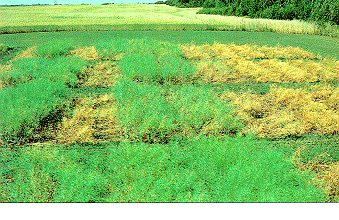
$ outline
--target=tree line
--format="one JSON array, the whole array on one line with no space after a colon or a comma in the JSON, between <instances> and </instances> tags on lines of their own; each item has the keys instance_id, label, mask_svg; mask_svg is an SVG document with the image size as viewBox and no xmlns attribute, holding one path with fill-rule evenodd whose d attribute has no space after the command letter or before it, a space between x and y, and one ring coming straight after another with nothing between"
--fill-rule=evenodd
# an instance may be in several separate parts
<instances>
[{"instance_id":1,"label":"tree line","mask_svg":"<svg viewBox=\"0 0 339 220\"><path fill-rule=\"evenodd\" d=\"M291 20L296 19L300 20L313 21L322 24L327 23L339 25L339 0L168 0L164 2L168 5L179 7L203 7L198 13L207 14L236 15L234 16L247 16L253 18L263 18L287 20Z\"/></svg>"}]
</instances>

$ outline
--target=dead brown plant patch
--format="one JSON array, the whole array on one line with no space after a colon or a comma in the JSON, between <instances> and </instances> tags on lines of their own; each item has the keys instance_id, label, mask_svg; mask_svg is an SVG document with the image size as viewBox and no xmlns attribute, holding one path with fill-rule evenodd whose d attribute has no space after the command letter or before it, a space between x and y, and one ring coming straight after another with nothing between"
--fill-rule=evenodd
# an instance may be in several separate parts
<instances>
[{"instance_id":1,"label":"dead brown plant patch","mask_svg":"<svg viewBox=\"0 0 339 220\"><path fill-rule=\"evenodd\" d=\"M29 58L37 57L36 51L37 47L35 45L34 47L30 47L25 50L22 51L17 54L13 59L14 60L20 59Z\"/></svg>"},{"instance_id":2,"label":"dead brown plant patch","mask_svg":"<svg viewBox=\"0 0 339 220\"><path fill-rule=\"evenodd\" d=\"M84 86L103 87L111 86L115 84L118 80L120 76L120 73L118 68L116 64L113 62L105 61L107 62L100 62L93 66L93 65L84 70L85 79L84 80L83 84Z\"/></svg>"},{"instance_id":3,"label":"dead brown plant patch","mask_svg":"<svg viewBox=\"0 0 339 220\"><path fill-rule=\"evenodd\" d=\"M339 80L339 65L337 61L320 57L302 49L293 47L273 47L250 45L223 44L215 43L216 44L197 46L192 44L182 46L184 57L191 60L196 63L198 70L196 76L203 83L214 83L237 82L251 81L258 82L335 82Z\"/></svg>"},{"instance_id":4,"label":"dead brown plant patch","mask_svg":"<svg viewBox=\"0 0 339 220\"><path fill-rule=\"evenodd\" d=\"M333 201L338 201L339 199L339 162L337 162L332 164L331 164L327 170L321 175L320 176L326 183L327 188L328 190L328 194Z\"/></svg>"},{"instance_id":5,"label":"dead brown plant patch","mask_svg":"<svg viewBox=\"0 0 339 220\"><path fill-rule=\"evenodd\" d=\"M339 162L324 163L322 159L328 157L328 154L325 152L318 155L306 163L301 162L301 156L303 148L299 147L295 152L292 157L292 161L296 167L302 171L314 171L316 175L313 179L313 184L314 184L324 189L331 202L337 202L339 199Z\"/></svg>"},{"instance_id":6,"label":"dead brown plant patch","mask_svg":"<svg viewBox=\"0 0 339 220\"><path fill-rule=\"evenodd\" d=\"M94 46L90 46L92 47L81 47L71 51L71 54L77 56L78 56L82 59L87 60L98 60L99 58L98 52Z\"/></svg>"},{"instance_id":7,"label":"dead brown plant patch","mask_svg":"<svg viewBox=\"0 0 339 220\"><path fill-rule=\"evenodd\" d=\"M116 141L119 137L118 133L119 133L118 125L119 125L116 115L117 110L115 106L115 102L113 96L107 94L96 97L88 97L79 99L76 103L72 117L65 117L62 122L59 128L59 134L57 138L57 142L70 144L75 143L96 143L108 141Z\"/></svg>"},{"instance_id":8,"label":"dead brown plant patch","mask_svg":"<svg viewBox=\"0 0 339 220\"><path fill-rule=\"evenodd\" d=\"M339 89L328 86L314 86L310 92L299 89L279 88L273 85L268 94L262 95L247 93L240 94L230 93L223 94L222 98L232 100L232 104L237 108L237 115L241 118L246 125L245 132L254 133L260 137L267 137L276 138L290 136L300 136L312 133L323 135L337 134L339 131L339 126L338 95Z\"/></svg>"},{"instance_id":9,"label":"dead brown plant patch","mask_svg":"<svg viewBox=\"0 0 339 220\"><path fill-rule=\"evenodd\" d=\"M11 69L11 65L9 64L0 64L0 73L2 73L10 70Z\"/></svg>"}]
</instances>

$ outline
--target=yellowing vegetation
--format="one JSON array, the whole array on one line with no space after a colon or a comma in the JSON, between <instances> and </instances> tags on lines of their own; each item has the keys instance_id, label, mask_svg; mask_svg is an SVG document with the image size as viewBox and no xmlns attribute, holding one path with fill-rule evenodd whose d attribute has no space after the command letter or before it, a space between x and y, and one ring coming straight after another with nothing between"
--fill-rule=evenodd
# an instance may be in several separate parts
<instances>
[{"instance_id":1,"label":"yellowing vegetation","mask_svg":"<svg viewBox=\"0 0 339 220\"><path fill-rule=\"evenodd\" d=\"M327 187L329 192L329 196L335 197L334 200L335 202L337 198L338 200L339 192L339 162L338 162L331 164L325 173L322 177L323 180L325 180L326 184Z\"/></svg>"},{"instance_id":2,"label":"yellowing vegetation","mask_svg":"<svg viewBox=\"0 0 339 220\"><path fill-rule=\"evenodd\" d=\"M323 159L330 155L326 152L319 154L306 163L303 164L301 155L304 149L302 147L298 147L298 148L292 156L292 160L295 166L302 170L313 170L316 174L315 178L313 178L313 183L318 186L324 189L329 197L331 201L337 201L339 194L339 162L329 163L324 163Z\"/></svg>"},{"instance_id":3,"label":"yellowing vegetation","mask_svg":"<svg viewBox=\"0 0 339 220\"><path fill-rule=\"evenodd\" d=\"M60 127L60 132L57 138L57 141L63 143L95 143L105 141L115 141L118 136L118 124L117 120L115 116L117 110L114 104L114 100L112 96L106 94L95 98L89 97L78 100L75 107L73 116L69 118L64 118Z\"/></svg>"},{"instance_id":4,"label":"yellowing vegetation","mask_svg":"<svg viewBox=\"0 0 339 220\"><path fill-rule=\"evenodd\" d=\"M84 47L78 48L72 51L71 52L72 55L78 56L82 59L87 60L98 60L99 58L98 52L94 46L90 46L92 47Z\"/></svg>"},{"instance_id":5,"label":"yellowing vegetation","mask_svg":"<svg viewBox=\"0 0 339 220\"><path fill-rule=\"evenodd\" d=\"M292 47L275 47L261 46L247 44L243 45L214 43L213 45L206 44L201 46L191 44L182 46L184 53L186 58L191 59L202 59L211 58L230 59L236 57L242 57L248 59L278 59L282 58L289 59L314 59L321 58L311 53L300 48Z\"/></svg>"},{"instance_id":6,"label":"yellowing vegetation","mask_svg":"<svg viewBox=\"0 0 339 220\"><path fill-rule=\"evenodd\" d=\"M339 88L333 88L330 86L314 86L309 93L301 89L296 89L280 88L273 86L267 94L261 95L246 93L239 95L232 93L226 93L221 98L227 98L232 100L232 104L236 107L237 114L243 121L246 125L245 132L254 133L260 137L272 137L274 138L290 136L299 136L311 133L315 133L323 135L337 134L339 130Z\"/></svg>"},{"instance_id":7,"label":"yellowing vegetation","mask_svg":"<svg viewBox=\"0 0 339 220\"><path fill-rule=\"evenodd\" d=\"M11 69L11 65L7 64L0 64L0 73L7 71L9 71Z\"/></svg>"},{"instance_id":8,"label":"yellowing vegetation","mask_svg":"<svg viewBox=\"0 0 339 220\"><path fill-rule=\"evenodd\" d=\"M30 58L37 57L36 52L36 48L38 47L34 46L36 47L32 47L25 49L27 50L24 50L17 54L13 60L28 58Z\"/></svg>"},{"instance_id":9,"label":"yellowing vegetation","mask_svg":"<svg viewBox=\"0 0 339 220\"><path fill-rule=\"evenodd\" d=\"M182 48L185 58L197 61L198 70L196 76L204 83L214 83L237 82L249 81L262 82L331 82L339 80L339 62L334 60L322 58L299 48L291 47L262 47L250 45L237 45L233 44L227 45L215 43L216 44L199 46L193 45L184 45Z\"/></svg>"},{"instance_id":10,"label":"yellowing vegetation","mask_svg":"<svg viewBox=\"0 0 339 220\"><path fill-rule=\"evenodd\" d=\"M0 64L0 74L2 74L2 73L10 70L11 69L11 65L9 64ZM4 83L0 78L0 90L6 87L6 83ZM0 143L1 145L1 141Z\"/></svg>"},{"instance_id":11,"label":"yellowing vegetation","mask_svg":"<svg viewBox=\"0 0 339 220\"><path fill-rule=\"evenodd\" d=\"M91 66L85 70L86 80L83 85L86 86L102 87L103 86L111 86L118 81L120 74L118 68L115 63L110 62L106 61L108 62L100 62L94 66Z\"/></svg>"}]
</instances>

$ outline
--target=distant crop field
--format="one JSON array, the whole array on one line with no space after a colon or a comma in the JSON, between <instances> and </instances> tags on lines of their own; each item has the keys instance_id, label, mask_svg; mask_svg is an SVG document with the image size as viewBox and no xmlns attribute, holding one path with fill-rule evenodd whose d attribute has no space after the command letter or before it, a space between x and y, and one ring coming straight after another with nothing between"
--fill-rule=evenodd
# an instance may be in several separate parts
<instances>
[{"instance_id":1,"label":"distant crop field","mask_svg":"<svg viewBox=\"0 0 339 220\"><path fill-rule=\"evenodd\" d=\"M34 33L0 34L0 202L339 202L339 46L337 37L266 32L187 30L153 30L87 31L40 32L28 23ZM21 25L27 13L39 14L32 9L44 8L40 16L30 16L45 27L53 23L49 13L55 8L78 23L84 22L95 27L99 16L103 18L102 22L115 22L108 8L131 23L130 28L138 27L136 16L145 26L157 21L148 19L156 14L177 22L187 19L181 26L188 28L202 16L212 24L220 16L194 15L195 9L178 9L173 7L149 5L116 5L112 6L70 6L0 7L13 16L21 11L24 15L16 21ZM58 17L61 26L70 22L69 18Z\"/></svg>"},{"instance_id":2,"label":"distant crop field","mask_svg":"<svg viewBox=\"0 0 339 220\"><path fill-rule=\"evenodd\" d=\"M200 8L177 8L165 5L124 5L115 4L113 5L72 5L34 6L0 7L0 16L3 18L0 22L0 33L8 33L46 31L58 31L101 30L204 30L236 30L259 31L270 31L284 33L317 34L324 32L317 25L297 20L289 21L262 19L254 19L242 17L196 14ZM332 28L330 32L335 35L338 31L338 28Z\"/></svg>"}]
</instances>

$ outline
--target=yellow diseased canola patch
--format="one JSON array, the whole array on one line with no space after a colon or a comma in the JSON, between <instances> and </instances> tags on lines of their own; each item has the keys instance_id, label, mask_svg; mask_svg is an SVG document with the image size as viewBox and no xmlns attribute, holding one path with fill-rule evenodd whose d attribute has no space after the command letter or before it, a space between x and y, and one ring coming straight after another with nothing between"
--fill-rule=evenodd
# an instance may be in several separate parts
<instances>
[{"instance_id":1,"label":"yellow diseased canola patch","mask_svg":"<svg viewBox=\"0 0 339 220\"><path fill-rule=\"evenodd\" d=\"M114 98L107 94L96 97L89 97L83 98L78 100L75 107L73 115L70 117L65 117L62 122L59 129L59 134L56 140L61 143L65 143L69 144L74 143L96 143L106 141L116 141L118 137L118 126L119 124L116 117L115 117L117 110L115 106Z\"/></svg>"},{"instance_id":2,"label":"yellow diseased canola patch","mask_svg":"<svg viewBox=\"0 0 339 220\"><path fill-rule=\"evenodd\" d=\"M84 69L84 74L86 79L84 81L83 86L96 87L103 87L112 86L119 80L120 74L119 70L115 62L105 61L107 62L100 62L93 66L91 66L85 70Z\"/></svg>"},{"instance_id":3,"label":"yellow diseased canola patch","mask_svg":"<svg viewBox=\"0 0 339 220\"><path fill-rule=\"evenodd\" d=\"M9 64L0 64L0 74L4 74L3 73L11 70L12 66ZM0 80L0 91L6 87L6 83L1 79Z\"/></svg>"},{"instance_id":4,"label":"yellow diseased canola patch","mask_svg":"<svg viewBox=\"0 0 339 220\"><path fill-rule=\"evenodd\" d=\"M247 44L243 45L214 43L213 45L207 44L199 46L193 44L183 45L182 48L184 55L187 59L204 59L209 58L230 59L236 57L241 57L249 59L281 59L283 58L291 60L292 59L308 59L312 60L320 57L313 54L300 48L294 47L275 47L261 46Z\"/></svg>"},{"instance_id":5,"label":"yellow diseased canola patch","mask_svg":"<svg viewBox=\"0 0 339 220\"><path fill-rule=\"evenodd\" d=\"M231 100L236 109L237 114L246 125L244 133L253 133L260 137L264 137L277 138L289 136L300 136L312 133L323 135L338 134L339 130L339 89L328 86L313 86L311 91L307 92L301 89L297 89L279 88L274 85L266 95L259 95L248 93L239 94L231 93L224 94L222 98Z\"/></svg>"},{"instance_id":6,"label":"yellow diseased canola patch","mask_svg":"<svg viewBox=\"0 0 339 220\"><path fill-rule=\"evenodd\" d=\"M321 177L326 182L326 186L329 192L329 196L333 197L333 201L338 201L339 197L339 162L332 163L329 167Z\"/></svg>"},{"instance_id":7,"label":"yellow diseased canola patch","mask_svg":"<svg viewBox=\"0 0 339 220\"><path fill-rule=\"evenodd\" d=\"M36 47L30 47L20 52L10 61L5 64L0 64L0 74L1 74L5 72L10 71L12 68L12 61L14 61L20 59L30 58L37 57L36 51ZM0 79L0 90L6 87L7 87L6 83Z\"/></svg>"},{"instance_id":8,"label":"yellow diseased canola patch","mask_svg":"<svg viewBox=\"0 0 339 220\"><path fill-rule=\"evenodd\" d=\"M0 73L2 73L10 70L11 69L11 65L9 64L0 64Z\"/></svg>"},{"instance_id":9,"label":"yellow diseased canola patch","mask_svg":"<svg viewBox=\"0 0 339 220\"><path fill-rule=\"evenodd\" d=\"M322 153L317 155L309 161L303 164L301 155L304 150L303 146L298 148L295 152L292 157L292 161L296 167L303 171L308 170L313 170L316 174L315 178L313 178L313 183L318 186L324 189L329 197L330 201L338 201L339 197L339 162L329 163L324 163L323 159L329 156L327 152ZM338 141L335 138L334 141Z\"/></svg>"},{"instance_id":10,"label":"yellow diseased canola patch","mask_svg":"<svg viewBox=\"0 0 339 220\"><path fill-rule=\"evenodd\" d=\"M214 83L237 82L251 81L256 82L335 82L339 80L339 62L334 60L322 58L302 49L293 47L261 47L253 45L239 45L231 44L227 45L215 43L216 44L199 46L193 45L186 45L182 46L184 57L197 63L198 71L195 76L203 83Z\"/></svg>"},{"instance_id":11,"label":"yellow diseased canola patch","mask_svg":"<svg viewBox=\"0 0 339 220\"><path fill-rule=\"evenodd\" d=\"M87 60L98 60L99 58L98 52L94 46L90 46L92 47L84 47L78 48L74 50L71 51L71 54L77 56L78 56L82 59Z\"/></svg>"},{"instance_id":12,"label":"yellow diseased canola patch","mask_svg":"<svg viewBox=\"0 0 339 220\"><path fill-rule=\"evenodd\" d=\"M36 51L37 47L35 46L33 47L27 48L27 49L20 52L15 56L13 60L28 58L38 57L37 56Z\"/></svg>"}]
</instances>

